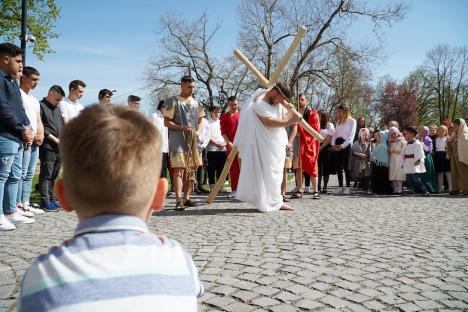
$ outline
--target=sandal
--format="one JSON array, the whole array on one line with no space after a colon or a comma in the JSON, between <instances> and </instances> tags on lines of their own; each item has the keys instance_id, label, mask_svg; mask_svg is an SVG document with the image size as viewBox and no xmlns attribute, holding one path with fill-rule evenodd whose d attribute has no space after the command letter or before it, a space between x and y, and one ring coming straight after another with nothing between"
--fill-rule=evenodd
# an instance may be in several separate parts
<instances>
[{"instance_id":1,"label":"sandal","mask_svg":"<svg viewBox=\"0 0 468 312\"><path fill-rule=\"evenodd\" d=\"M283 195L283 202L290 202L290 199L285 195Z\"/></svg>"},{"instance_id":2,"label":"sandal","mask_svg":"<svg viewBox=\"0 0 468 312\"><path fill-rule=\"evenodd\" d=\"M188 207L196 207L198 206L197 203L193 202L193 201L189 199L183 203L183 206Z\"/></svg>"},{"instance_id":3,"label":"sandal","mask_svg":"<svg viewBox=\"0 0 468 312\"><path fill-rule=\"evenodd\" d=\"M320 196L318 192L314 192L312 198L313 199L320 199Z\"/></svg>"},{"instance_id":4,"label":"sandal","mask_svg":"<svg viewBox=\"0 0 468 312\"><path fill-rule=\"evenodd\" d=\"M184 205L182 201L180 201L176 203L175 211L184 211L185 209Z\"/></svg>"},{"instance_id":5,"label":"sandal","mask_svg":"<svg viewBox=\"0 0 468 312\"><path fill-rule=\"evenodd\" d=\"M289 198L294 199L302 199L302 192L297 191Z\"/></svg>"}]
</instances>

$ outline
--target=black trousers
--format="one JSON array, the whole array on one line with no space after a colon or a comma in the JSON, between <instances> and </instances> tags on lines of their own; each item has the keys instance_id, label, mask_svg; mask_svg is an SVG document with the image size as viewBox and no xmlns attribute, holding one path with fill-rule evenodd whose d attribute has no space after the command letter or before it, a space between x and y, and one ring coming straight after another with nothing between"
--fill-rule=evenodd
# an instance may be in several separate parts
<instances>
[{"instance_id":1,"label":"black trousers","mask_svg":"<svg viewBox=\"0 0 468 312\"><path fill-rule=\"evenodd\" d=\"M345 173L346 186L349 187L351 186L351 179L349 166L349 162L351 155L351 146L349 145L344 149L340 151L336 152L335 153L336 167L339 185L339 187L343 187L343 170Z\"/></svg>"},{"instance_id":2,"label":"black trousers","mask_svg":"<svg viewBox=\"0 0 468 312\"><path fill-rule=\"evenodd\" d=\"M59 174L61 168L62 162L60 156L60 154L53 151L41 148L39 157L40 161L39 188L41 202L45 203L56 200L54 188L55 181Z\"/></svg>"},{"instance_id":3,"label":"black trousers","mask_svg":"<svg viewBox=\"0 0 468 312\"><path fill-rule=\"evenodd\" d=\"M227 156L225 151L207 151L208 169L207 167L209 183L211 185L215 184L217 180L220 176L225 164L227 157Z\"/></svg>"}]
</instances>

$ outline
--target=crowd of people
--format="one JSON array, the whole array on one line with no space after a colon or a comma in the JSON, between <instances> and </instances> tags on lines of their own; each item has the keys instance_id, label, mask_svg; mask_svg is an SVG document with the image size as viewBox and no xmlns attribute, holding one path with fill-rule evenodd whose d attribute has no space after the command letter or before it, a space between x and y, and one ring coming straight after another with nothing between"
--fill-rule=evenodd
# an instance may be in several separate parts
<instances>
[{"instance_id":1,"label":"crowd of people","mask_svg":"<svg viewBox=\"0 0 468 312\"><path fill-rule=\"evenodd\" d=\"M4 205L0 212L0 230L12 230L16 228L15 224L30 224L34 222L34 214L59 211L61 207L56 197L54 188L55 182L61 170L62 163L59 151L60 139L65 125L78 116L84 107L79 101L85 93L86 85L82 80L74 80L70 82L67 96L61 86L54 85L49 88L47 95L40 100L36 99L32 94L40 80L40 72L35 68L28 66L22 67L22 50L15 45L3 42L0 46L0 108L0 155L2 159L0 166L0 201ZM39 180L36 186L40 197L38 205L33 205L30 200L33 186L33 181L38 160L40 160ZM109 90L103 88L98 95L99 105L106 105L111 103L113 93ZM138 110L141 98L131 94L128 98L128 106Z\"/></svg>"},{"instance_id":2,"label":"crowd of people","mask_svg":"<svg viewBox=\"0 0 468 312\"><path fill-rule=\"evenodd\" d=\"M402 195L404 186L412 193L428 195L432 193L468 194L468 131L465 119L457 119L445 125L415 128L410 126L401 128L395 120L377 130L367 126L363 116L355 120L348 105L337 105L336 124L332 123L328 112L313 109L305 94L299 94L297 109L303 117L325 140L321 143L312 137L296 122L284 121L287 137L281 193L284 202L300 198L306 193L310 193L313 199L320 199L321 195L330 193L328 189L330 175L337 174L338 187L334 193L349 195L353 189L369 194L387 194ZM0 215L0 229L5 230L15 229L15 223L34 223L34 215L49 211L57 211L61 208L54 193L54 184L61 170L60 137L66 124L78 115L85 108L80 102L87 85L81 80L72 80L68 87L68 96L59 85L52 86L45 97L39 102L32 94L40 79L40 72L32 67L22 67L21 62L1 63L2 81L0 85L1 102L0 149L3 159L0 179L1 199L4 205ZM220 177L228 156L233 149L240 117L238 102L235 96L228 97L226 107L215 105L206 108L193 97L196 81L188 75L181 78L180 94L161 101L152 117L153 123L160 132L162 139L162 165L161 176L169 178L176 198L176 211L198 205L190 199L190 192L207 193L212 190ZM237 155L229 169L230 193L222 187L221 192L230 198L236 197L242 163ZM37 187L40 196L39 206L33 206L30 200L34 175L38 158L41 162ZM13 60L21 55L21 50L13 44L5 43L1 45L0 56L7 56ZM98 94L98 105L109 105L112 101L113 92L103 88ZM128 106L138 111L141 98L131 94L128 98ZM288 178L290 173L295 174L295 188L287 193ZM285 88L281 94L289 92ZM289 113L280 111L279 115Z\"/></svg>"}]
</instances>

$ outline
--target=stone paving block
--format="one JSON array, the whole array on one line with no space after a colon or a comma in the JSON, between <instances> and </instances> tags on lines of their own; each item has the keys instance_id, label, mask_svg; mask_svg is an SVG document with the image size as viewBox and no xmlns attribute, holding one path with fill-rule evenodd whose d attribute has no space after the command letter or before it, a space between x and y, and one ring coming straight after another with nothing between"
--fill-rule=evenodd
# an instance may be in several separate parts
<instances>
[{"instance_id":1,"label":"stone paving block","mask_svg":"<svg viewBox=\"0 0 468 312\"><path fill-rule=\"evenodd\" d=\"M245 302L249 302L253 299L259 296L259 294L254 292L248 291L238 291L236 292L231 294L231 296L236 298L240 299Z\"/></svg>"},{"instance_id":2,"label":"stone paving block","mask_svg":"<svg viewBox=\"0 0 468 312\"><path fill-rule=\"evenodd\" d=\"M382 311L384 310L386 306L383 304L375 300L371 300L363 303L363 305L367 308L371 310L378 311Z\"/></svg>"},{"instance_id":3,"label":"stone paving block","mask_svg":"<svg viewBox=\"0 0 468 312\"><path fill-rule=\"evenodd\" d=\"M217 307L222 308L231 304L235 302L235 300L229 297L222 297L216 296L204 301L207 303L213 305Z\"/></svg>"},{"instance_id":4,"label":"stone paving block","mask_svg":"<svg viewBox=\"0 0 468 312\"><path fill-rule=\"evenodd\" d=\"M321 291L325 291L330 289L333 287L329 284L321 282L317 282L310 285L310 287Z\"/></svg>"},{"instance_id":5,"label":"stone paving block","mask_svg":"<svg viewBox=\"0 0 468 312\"><path fill-rule=\"evenodd\" d=\"M278 289L273 287L261 286L260 286L253 289L252 290L252 291L261 295L267 296L271 296L281 291Z\"/></svg>"},{"instance_id":6,"label":"stone paving block","mask_svg":"<svg viewBox=\"0 0 468 312\"><path fill-rule=\"evenodd\" d=\"M296 284L296 285L291 286L286 289L287 290L295 294L299 295L306 292L310 290L310 288L305 287L301 285Z\"/></svg>"},{"instance_id":7,"label":"stone paving block","mask_svg":"<svg viewBox=\"0 0 468 312\"><path fill-rule=\"evenodd\" d=\"M310 310L322 308L325 306L321 303L320 302L308 299L303 299L296 303L295 306L302 309Z\"/></svg>"},{"instance_id":8,"label":"stone paving block","mask_svg":"<svg viewBox=\"0 0 468 312\"><path fill-rule=\"evenodd\" d=\"M271 311L276 312L292 312L297 311L299 310L295 307L289 304L279 304L281 305L277 305L270 308Z\"/></svg>"},{"instance_id":9,"label":"stone paving block","mask_svg":"<svg viewBox=\"0 0 468 312\"><path fill-rule=\"evenodd\" d=\"M420 294L426 298L430 300L441 301L439 300L451 298L450 297L450 296L440 291L435 291L431 292L421 292Z\"/></svg>"},{"instance_id":10,"label":"stone paving block","mask_svg":"<svg viewBox=\"0 0 468 312\"><path fill-rule=\"evenodd\" d=\"M256 308L247 304L238 302L234 302L234 303L228 305L224 307L223 306L223 310L231 312L250 312Z\"/></svg>"},{"instance_id":11,"label":"stone paving block","mask_svg":"<svg viewBox=\"0 0 468 312\"><path fill-rule=\"evenodd\" d=\"M445 305L450 308L455 309L459 309L468 310L468 304L458 300L441 300L441 303Z\"/></svg>"},{"instance_id":12,"label":"stone paving block","mask_svg":"<svg viewBox=\"0 0 468 312\"><path fill-rule=\"evenodd\" d=\"M422 310L421 307L413 303L409 302L410 303L399 304L397 307L403 311L406 312L411 312L420 311Z\"/></svg>"},{"instance_id":13,"label":"stone paving block","mask_svg":"<svg viewBox=\"0 0 468 312\"><path fill-rule=\"evenodd\" d=\"M225 285L221 285L214 288L210 289L210 292L217 294L228 295L236 291L238 289L230 286Z\"/></svg>"},{"instance_id":14,"label":"stone paving block","mask_svg":"<svg viewBox=\"0 0 468 312\"><path fill-rule=\"evenodd\" d=\"M342 281L335 284L335 285L342 288L347 289L354 291L362 287L361 285L356 283L346 281Z\"/></svg>"},{"instance_id":15,"label":"stone paving block","mask_svg":"<svg viewBox=\"0 0 468 312\"><path fill-rule=\"evenodd\" d=\"M403 299L398 297L394 295L386 295L378 297L379 300L387 304L392 305L400 304L404 302L404 300Z\"/></svg>"},{"instance_id":16,"label":"stone paving block","mask_svg":"<svg viewBox=\"0 0 468 312\"><path fill-rule=\"evenodd\" d=\"M468 303L468 292L449 292L449 293L452 297L457 299Z\"/></svg>"},{"instance_id":17,"label":"stone paving block","mask_svg":"<svg viewBox=\"0 0 468 312\"><path fill-rule=\"evenodd\" d=\"M426 300L428 299L424 297L417 293L412 292L410 293L402 293L396 294L400 297L407 301L415 301L422 300Z\"/></svg>"},{"instance_id":18,"label":"stone paving block","mask_svg":"<svg viewBox=\"0 0 468 312\"><path fill-rule=\"evenodd\" d=\"M273 298L277 299L283 302L288 303L299 300L301 297L292 293L286 291L282 291L274 296Z\"/></svg>"},{"instance_id":19,"label":"stone paving block","mask_svg":"<svg viewBox=\"0 0 468 312\"><path fill-rule=\"evenodd\" d=\"M426 300L422 301L415 301L414 303L422 308L426 310L434 309L438 309L443 307L442 305L432 300Z\"/></svg>"},{"instance_id":20,"label":"stone paving block","mask_svg":"<svg viewBox=\"0 0 468 312\"><path fill-rule=\"evenodd\" d=\"M350 301L357 303L362 303L371 299L370 297L362 295L363 294L355 293L350 293L352 294L345 295L344 298Z\"/></svg>"},{"instance_id":21,"label":"stone paving block","mask_svg":"<svg viewBox=\"0 0 468 312\"><path fill-rule=\"evenodd\" d=\"M254 304L256 305L264 308L269 307L280 304L280 303L278 300L266 297L259 297L252 300L252 304Z\"/></svg>"},{"instance_id":22,"label":"stone paving block","mask_svg":"<svg viewBox=\"0 0 468 312\"><path fill-rule=\"evenodd\" d=\"M4 285L0 286L0 299L8 299L12 294L16 287L16 284L7 284L9 285Z\"/></svg>"}]
</instances>

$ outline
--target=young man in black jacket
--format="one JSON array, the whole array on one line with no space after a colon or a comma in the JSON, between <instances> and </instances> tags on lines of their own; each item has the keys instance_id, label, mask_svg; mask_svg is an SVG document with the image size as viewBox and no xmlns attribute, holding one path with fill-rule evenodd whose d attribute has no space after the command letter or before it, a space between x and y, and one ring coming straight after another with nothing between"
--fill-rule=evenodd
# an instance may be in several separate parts
<instances>
[{"instance_id":1,"label":"young man in black jacket","mask_svg":"<svg viewBox=\"0 0 468 312\"><path fill-rule=\"evenodd\" d=\"M18 186L22 171L23 146L27 147L32 144L33 136L29 120L24 111L19 87L17 81L21 74L23 68L22 59L23 51L15 45L10 43L2 43L0 46L0 205L3 205L0 211L0 230L13 230L16 228L15 223L32 223L35 219L30 219L18 213L16 209L16 199L18 190Z\"/></svg>"},{"instance_id":2,"label":"young man in black jacket","mask_svg":"<svg viewBox=\"0 0 468 312\"><path fill-rule=\"evenodd\" d=\"M59 152L60 137L62 133L64 125L59 105L65 95L64 91L60 86L54 85L49 90L47 97L40 101L41 111L41 117L44 127L44 139L43 143L40 147L39 156L41 162L39 180L39 190L41 198L41 208L47 211L57 211L61 208L56 199L54 189L54 185L55 181L58 176L61 166L61 160Z\"/></svg>"}]
</instances>

